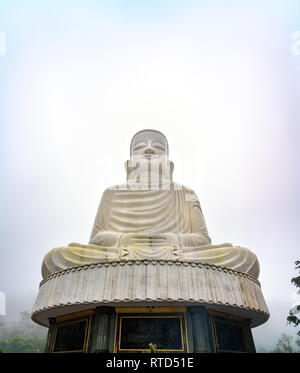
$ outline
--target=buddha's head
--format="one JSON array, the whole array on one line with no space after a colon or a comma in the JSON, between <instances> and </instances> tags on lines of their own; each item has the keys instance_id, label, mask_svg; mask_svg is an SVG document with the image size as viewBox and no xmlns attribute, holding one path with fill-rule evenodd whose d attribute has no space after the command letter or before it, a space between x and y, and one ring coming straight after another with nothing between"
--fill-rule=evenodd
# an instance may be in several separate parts
<instances>
[{"instance_id":1,"label":"buddha's head","mask_svg":"<svg viewBox=\"0 0 300 373\"><path fill-rule=\"evenodd\" d=\"M133 136L131 143L130 150L130 154L131 158L134 157L143 157L148 158L155 157L159 157L163 156L168 157L168 143L166 138L160 131L146 129L138 132Z\"/></svg>"},{"instance_id":2,"label":"buddha's head","mask_svg":"<svg viewBox=\"0 0 300 373\"><path fill-rule=\"evenodd\" d=\"M130 147L130 161L126 162L127 179L144 179L142 180L154 179L162 181L163 180L171 180L174 166L172 161L171 163L168 158L169 154L168 142L165 136L160 132L156 130L145 129L136 133L132 139Z\"/></svg>"}]
</instances>

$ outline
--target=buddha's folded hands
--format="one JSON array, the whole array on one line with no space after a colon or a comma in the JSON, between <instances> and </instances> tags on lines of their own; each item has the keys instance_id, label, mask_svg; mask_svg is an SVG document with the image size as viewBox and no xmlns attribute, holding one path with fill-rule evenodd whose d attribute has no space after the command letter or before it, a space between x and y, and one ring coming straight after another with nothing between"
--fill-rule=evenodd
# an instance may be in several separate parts
<instances>
[{"instance_id":1,"label":"buddha's folded hands","mask_svg":"<svg viewBox=\"0 0 300 373\"><path fill-rule=\"evenodd\" d=\"M179 235L171 233L155 234L151 234L129 233L122 233L120 240L120 247L129 246L149 247L166 246L179 246Z\"/></svg>"},{"instance_id":2,"label":"buddha's folded hands","mask_svg":"<svg viewBox=\"0 0 300 373\"><path fill-rule=\"evenodd\" d=\"M91 244L103 247L119 247L119 242L121 235L121 233L108 231L100 231L94 236L90 239L89 244Z\"/></svg>"},{"instance_id":3,"label":"buddha's folded hands","mask_svg":"<svg viewBox=\"0 0 300 373\"><path fill-rule=\"evenodd\" d=\"M179 234L180 240L180 246L184 248L185 247L197 247L210 244L211 242L211 240L208 235L201 233L189 233L185 234Z\"/></svg>"}]
</instances>

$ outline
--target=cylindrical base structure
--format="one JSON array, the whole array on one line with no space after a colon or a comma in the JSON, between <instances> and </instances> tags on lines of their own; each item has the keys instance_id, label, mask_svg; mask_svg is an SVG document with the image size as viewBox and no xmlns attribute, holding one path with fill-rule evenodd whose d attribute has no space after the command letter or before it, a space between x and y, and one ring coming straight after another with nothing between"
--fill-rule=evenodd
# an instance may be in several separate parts
<instances>
[{"instance_id":1,"label":"cylindrical base structure","mask_svg":"<svg viewBox=\"0 0 300 373\"><path fill-rule=\"evenodd\" d=\"M181 307L108 307L104 306L88 311L62 316L51 320L45 351L57 353L68 352L83 352L102 353L113 352L117 353L130 352L150 352L150 344L155 346L156 352L197 353L213 353L236 352L241 353L256 352L248 319L242 319L231 315L209 310L203 306Z\"/></svg>"},{"instance_id":2,"label":"cylindrical base structure","mask_svg":"<svg viewBox=\"0 0 300 373\"><path fill-rule=\"evenodd\" d=\"M261 291L259 282L250 275L225 268L201 263L168 261L118 261L79 266L61 271L51 275L42 281L31 319L50 328L46 346L46 352L141 352L150 351L149 344L155 345L158 352L255 352L251 331L251 327L259 325L266 321L269 316Z\"/></svg>"}]
</instances>

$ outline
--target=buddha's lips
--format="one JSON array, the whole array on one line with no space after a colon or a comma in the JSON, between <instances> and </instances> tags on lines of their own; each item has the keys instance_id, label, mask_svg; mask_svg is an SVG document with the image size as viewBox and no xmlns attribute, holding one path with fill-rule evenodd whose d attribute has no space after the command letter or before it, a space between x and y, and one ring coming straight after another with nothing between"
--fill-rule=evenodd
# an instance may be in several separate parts
<instances>
[{"instance_id":1,"label":"buddha's lips","mask_svg":"<svg viewBox=\"0 0 300 373\"><path fill-rule=\"evenodd\" d=\"M146 159L151 161L152 157L153 159L154 157L154 155L150 154L144 154L144 156L142 157L146 158ZM158 158L158 156L157 156L154 158Z\"/></svg>"}]
</instances>

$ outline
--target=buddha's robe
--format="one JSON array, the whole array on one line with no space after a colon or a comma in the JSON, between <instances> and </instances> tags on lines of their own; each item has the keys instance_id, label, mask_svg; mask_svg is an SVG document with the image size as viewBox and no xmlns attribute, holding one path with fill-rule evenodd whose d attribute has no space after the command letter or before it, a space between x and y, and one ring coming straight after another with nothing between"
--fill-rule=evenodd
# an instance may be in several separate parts
<instances>
[{"instance_id":1,"label":"buddha's robe","mask_svg":"<svg viewBox=\"0 0 300 373\"><path fill-rule=\"evenodd\" d=\"M249 250L241 247L235 247L230 244L212 245L207 230L199 202L194 192L190 189L172 182L171 186L172 190L133 190L123 185L107 189L104 193L95 220L90 240L89 245L75 243L53 249L45 256L42 266L42 273L44 277L56 271L74 266L99 262L122 260L139 260L143 259L187 261L199 262L217 265L248 273L258 278L259 266L256 256Z\"/></svg>"},{"instance_id":2,"label":"buddha's robe","mask_svg":"<svg viewBox=\"0 0 300 373\"><path fill-rule=\"evenodd\" d=\"M118 237L123 233L136 233L150 236L171 233L178 235L183 234L198 233L202 243L209 243L210 241L198 199L192 190L178 184L172 183L173 190L137 190L125 189L122 185L115 188L107 189L104 193L95 220L91 236L90 243L95 244L100 244L99 240L103 232L113 232L115 236L114 240L110 242L105 242L105 245L112 246L116 246ZM194 230L191 218L192 209L198 209L198 213L200 220L198 218L198 226Z\"/></svg>"}]
</instances>

